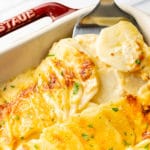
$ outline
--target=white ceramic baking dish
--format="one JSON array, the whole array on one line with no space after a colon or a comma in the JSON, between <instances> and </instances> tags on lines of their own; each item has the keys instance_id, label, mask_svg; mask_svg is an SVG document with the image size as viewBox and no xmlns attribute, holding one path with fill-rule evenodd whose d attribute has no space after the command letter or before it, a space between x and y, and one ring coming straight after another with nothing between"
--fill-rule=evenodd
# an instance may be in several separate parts
<instances>
[{"instance_id":1,"label":"white ceramic baking dish","mask_svg":"<svg viewBox=\"0 0 150 150\"><path fill-rule=\"evenodd\" d=\"M37 31L32 33L25 36L21 36L21 33L22 32L18 32L20 36L15 37L15 34L12 33L8 36L0 38L0 45L1 43L0 50L0 83L5 81L14 77L18 74L30 68L37 66L48 52L53 43L57 41L62 38L69 37L71 37L72 33L72 30L76 22L80 16L88 12L93 9L94 5L89 7L85 8L74 12L59 19L53 23L45 26L41 28ZM144 13L137 14L140 12L134 10L133 13L138 20L139 22L138 16L139 16ZM126 9L131 13L132 13L131 8ZM143 24L144 20L140 19L142 20L141 24ZM122 6L123 10L124 9L126 7ZM150 26L150 22L149 20L149 24Z\"/></svg>"},{"instance_id":2,"label":"white ceramic baking dish","mask_svg":"<svg viewBox=\"0 0 150 150\"><path fill-rule=\"evenodd\" d=\"M32 34L28 34L25 36L21 36L21 38L17 36L15 37L16 34L12 33L1 38L0 39L0 44L2 45L0 48L0 82L3 82L14 77L18 74L30 68L37 66L48 52L52 44L62 38L69 37L71 37L72 33L72 30L78 18L82 15L90 11L94 6L90 6L90 7L85 8L74 12L59 19L52 23L41 28L36 32L32 32Z\"/></svg>"}]
</instances>

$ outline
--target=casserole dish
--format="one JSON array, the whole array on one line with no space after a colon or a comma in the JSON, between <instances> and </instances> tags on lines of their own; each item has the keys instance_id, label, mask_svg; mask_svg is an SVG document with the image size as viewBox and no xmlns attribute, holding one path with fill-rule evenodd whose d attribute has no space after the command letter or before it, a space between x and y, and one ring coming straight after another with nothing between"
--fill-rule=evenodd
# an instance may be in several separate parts
<instances>
[{"instance_id":1,"label":"casserole dish","mask_svg":"<svg viewBox=\"0 0 150 150\"><path fill-rule=\"evenodd\" d=\"M95 6L90 6L92 7L85 8L77 11L69 15L59 19L55 22L51 24L51 21L47 23L44 27L42 27L35 32L33 32L31 30L25 35L22 36L21 34L24 30L21 29L19 32L13 33L12 33L1 38L0 41L1 45L0 50L0 73L1 71L0 77L0 81L2 82L7 80L13 77L17 74L27 69L28 68L37 66L41 60L46 54L53 43L62 38L66 37L71 36L74 25L79 17L83 14L89 12ZM29 33L31 31L32 33L32 35ZM40 21L42 22L42 18ZM5 70L4 68L5 65Z\"/></svg>"},{"instance_id":2,"label":"casserole dish","mask_svg":"<svg viewBox=\"0 0 150 150\"><path fill-rule=\"evenodd\" d=\"M54 45L48 55L46 55L53 42L71 35L72 28L79 15L86 12L92 8L87 8L73 13L54 23L51 27L46 27L29 37L24 37L20 39L11 47L9 47L10 42L5 49L1 49L1 83L28 69L33 68L38 65L44 56L47 56L41 65L35 71L35 75L32 71L28 73L34 78L30 81L32 86L23 88L15 100L7 95L12 91L19 86L26 84L26 74L23 82L18 80L20 84L16 86L14 81L0 87L2 97L8 96L8 98L0 107L0 118L2 122L0 122L0 134L3 135L0 141L2 149L12 149L8 146L16 147L18 150L27 149L50 149L54 150L59 149L78 149L111 150L115 149L124 150L133 150L143 148L149 148L150 139L149 138L149 108L148 101L144 101L148 97L147 91L149 84L145 86L145 82L150 79L148 77L140 84L144 85L138 98L134 95L123 93L123 98L118 100L115 96L114 98L116 101L112 101L98 105L99 103L95 101L103 89L98 90L99 85L102 86L104 80L109 76L111 82L105 82L111 86L109 93L113 94L112 90L120 91L120 87L114 86L113 83L115 75L125 78L124 82L118 81L119 85L125 82L127 83L133 79L138 79L134 73L140 69L144 69L143 65L143 56L145 51L141 53L141 48L147 51L150 47L146 46L140 33L128 22L122 22L114 27L113 33L109 38L108 34L103 33L102 37L96 38L103 44L103 39L111 40L113 34L121 33L122 38L124 43L124 32L121 32L122 26L129 31L129 38L128 42L131 41L130 50L136 41L136 48L134 60L128 66L124 65L124 61L118 66L119 63L112 64L114 69L110 68L111 63L107 58L103 59L108 65L98 64L103 66L96 68L98 58L91 59L89 54L83 51L74 43L73 39L64 39ZM132 88L125 87L129 92L135 92L133 88L134 84L130 84ZM78 38L79 43L84 45L86 38L82 42L82 38ZM113 50L112 48L112 53L108 56L115 61ZM103 75L103 80L99 81L99 72ZM92 102L85 105L85 102L93 97ZM107 92L102 99L109 98ZM129 50L123 44L123 50ZM126 79L128 76L132 77L127 82ZM97 40L96 45L102 46ZM96 36L89 35L94 39ZM139 38L134 40L134 36ZM109 31L109 28L103 31ZM133 33L130 38L130 32ZM56 77L61 78L58 81ZM101 48L105 50L105 46ZM129 61L133 59L129 57ZM29 141L26 144L25 140ZM117 35L115 37L117 42ZM80 96L82 98L80 103ZM70 116L68 118L68 111ZM17 94L12 92L13 95ZM93 56L95 53L91 53ZM124 67L122 71L122 66ZM49 122L47 123L47 118Z\"/></svg>"},{"instance_id":3,"label":"casserole dish","mask_svg":"<svg viewBox=\"0 0 150 150\"><path fill-rule=\"evenodd\" d=\"M52 21L49 17L45 17L44 19L39 19L36 24L32 26L24 28L23 26L23 29L19 29L19 31L15 32L0 38L0 45L1 43L0 52L0 82L1 82L5 81L13 77L17 74L26 69L37 65L46 53L52 44L60 39L65 37L72 36L72 31L74 26L76 22L80 16L91 11L95 6L94 3L92 6L81 9L69 15L59 19L55 22L51 24ZM149 28L147 28L150 24L150 22L148 18L148 16L134 8L127 5L122 4L120 0L116 1L117 5L134 16L139 24L142 30L142 31L148 42L150 45L150 39L148 35ZM29 31L27 33L22 35L22 32L25 32L26 28ZM36 25L39 26L38 30L34 30L35 25ZM43 22L44 26L41 25ZM58 30L60 31L58 35ZM3 68L5 65L5 69ZM30 33L31 31L32 35Z\"/></svg>"}]
</instances>

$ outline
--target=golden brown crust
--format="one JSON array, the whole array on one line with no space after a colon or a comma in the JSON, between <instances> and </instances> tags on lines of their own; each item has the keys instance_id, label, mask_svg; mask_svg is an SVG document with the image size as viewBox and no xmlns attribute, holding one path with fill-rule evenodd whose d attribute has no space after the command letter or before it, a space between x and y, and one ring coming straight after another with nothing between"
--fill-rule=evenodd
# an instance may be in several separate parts
<instances>
[{"instance_id":1,"label":"golden brown crust","mask_svg":"<svg viewBox=\"0 0 150 150\"><path fill-rule=\"evenodd\" d=\"M3 147L0 146L0 149L4 149L5 145L11 147L12 149L17 147L21 143L28 140L36 138L38 139L43 129L49 127L57 122L61 122L65 120L72 113L80 110L78 107L82 100L83 95L87 95L84 86L88 80L97 80L96 74L95 67L89 57L82 52L75 50L75 55L70 56L66 56L73 58L71 59L77 63L75 64L71 64L62 60L56 56L52 55L48 56L37 68L33 70L31 74L29 73L28 75L31 79L31 75L32 75L32 82L30 81L28 85L26 83L25 88L21 87L16 93L13 97L10 102L1 104L0 107L0 143ZM15 91L15 87L19 87L19 84L25 84L24 82L20 82L21 78L19 80L15 79L13 82L13 86L9 91L13 94ZM93 92L93 88L95 88L95 91L92 96L88 98L86 103L83 106L93 97L97 90L97 82L94 83L96 84L88 88ZM84 78L80 77L80 74L78 70L76 70L76 65L78 65L80 70L84 70ZM27 80L28 82L28 77L22 76L22 81ZM28 149L27 146L23 146L23 149ZM2 90L0 94L3 95L3 92L7 92ZM71 51L66 52L71 55ZM68 50L65 48L64 53ZM90 71L93 74L89 74Z\"/></svg>"},{"instance_id":2,"label":"golden brown crust","mask_svg":"<svg viewBox=\"0 0 150 150\"><path fill-rule=\"evenodd\" d=\"M64 39L55 44L48 55L37 68L27 73L23 74L12 81L0 86L0 150L6 149L29 150L37 149L63 150L110 150L134 150L139 148L150 149L150 109L149 100L150 96L149 87L149 83L146 83L147 79L143 79L144 72L147 76L149 73L149 69L146 65L149 63L148 48L142 40L142 37L134 27L130 24L130 29L126 32L128 36L119 30L115 30L123 37L123 41L120 41L121 38L115 37L120 43L116 42L113 51L109 54L110 58L114 59L114 63L107 58L104 62L94 53L96 46L95 44L97 36L90 38L90 36L83 36L84 40ZM121 58L123 63L120 67L120 62L116 56L119 54L123 54ZM129 31L133 34L133 39L126 39L130 35ZM122 49L116 47L122 44ZM107 102L102 104L102 100L107 100ZM128 25L128 22L122 24ZM97 103L89 102L93 101Z\"/></svg>"},{"instance_id":3,"label":"golden brown crust","mask_svg":"<svg viewBox=\"0 0 150 150\"><path fill-rule=\"evenodd\" d=\"M90 60L86 60L82 63L81 68L80 74L83 81L87 80L91 75L92 73L92 69L94 65L94 63Z\"/></svg>"}]
</instances>

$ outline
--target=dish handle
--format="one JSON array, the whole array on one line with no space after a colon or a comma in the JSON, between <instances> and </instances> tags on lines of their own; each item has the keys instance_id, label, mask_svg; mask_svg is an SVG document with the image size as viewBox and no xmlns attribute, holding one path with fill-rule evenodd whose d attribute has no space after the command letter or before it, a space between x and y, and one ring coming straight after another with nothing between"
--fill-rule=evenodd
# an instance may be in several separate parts
<instances>
[{"instance_id":1,"label":"dish handle","mask_svg":"<svg viewBox=\"0 0 150 150\"><path fill-rule=\"evenodd\" d=\"M54 21L63 16L73 12L77 10L77 9L70 8L61 4L53 2L49 2L49 3L42 4L38 6L21 13L16 16L13 17L0 23L0 37L1 37L17 29L34 21L41 18L46 16L50 16L52 20L53 21Z\"/></svg>"}]
</instances>

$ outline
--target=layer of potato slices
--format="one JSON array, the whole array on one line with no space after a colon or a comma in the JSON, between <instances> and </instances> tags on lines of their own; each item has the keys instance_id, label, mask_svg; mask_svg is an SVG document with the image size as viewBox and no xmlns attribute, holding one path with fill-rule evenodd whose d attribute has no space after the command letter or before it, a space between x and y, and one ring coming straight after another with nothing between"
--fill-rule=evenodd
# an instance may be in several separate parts
<instances>
[{"instance_id":1,"label":"layer of potato slices","mask_svg":"<svg viewBox=\"0 0 150 150\"><path fill-rule=\"evenodd\" d=\"M37 68L19 76L15 79L5 84L1 85L1 90L0 121L1 124L0 129L0 149L4 149L8 146L16 147L15 146L24 139L28 140L34 138L38 138L43 128L50 126L56 122L61 122L68 119L68 117L82 110L94 96L98 90L98 85L96 71L94 62L85 54L80 50L80 46L71 39L67 39L59 42L55 45L47 56Z\"/></svg>"},{"instance_id":2,"label":"layer of potato slices","mask_svg":"<svg viewBox=\"0 0 150 150\"><path fill-rule=\"evenodd\" d=\"M129 95L124 99L120 100L117 102L110 102L106 104L98 105L90 103L84 111L69 118L66 122L57 124L47 128L45 128L41 134L39 139L35 139L25 142L18 146L17 150L29 150L34 148L47 150L51 149L52 150L71 150L69 149L75 150L79 149L80 150L141 150L145 148L150 149L150 141L148 136L150 129L149 125L150 117L146 117L143 111L143 107L140 103L137 98Z\"/></svg>"}]
</instances>

